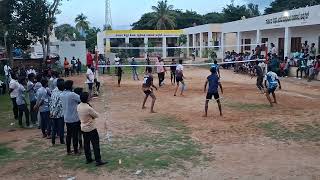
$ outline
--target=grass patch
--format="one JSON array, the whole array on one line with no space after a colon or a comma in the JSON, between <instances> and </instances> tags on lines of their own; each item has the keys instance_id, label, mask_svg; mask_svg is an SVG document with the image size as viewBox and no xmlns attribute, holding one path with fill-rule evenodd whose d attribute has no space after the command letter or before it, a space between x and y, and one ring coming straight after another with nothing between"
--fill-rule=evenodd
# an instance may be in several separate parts
<instances>
[{"instance_id":1,"label":"grass patch","mask_svg":"<svg viewBox=\"0 0 320 180\"><path fill-rule=\"evenodd\" d=\"M16 152L12 149L8 148L4 145L0 145L0 157L1 163L5 156L9 160L5 162L14 162L10 160L25 160L34 162L24 168L18 173L27 173L31 175L33 173L46 168L62 166L67 169L72 170L82 169L88 172L93 172L97 174L105 168L109 171L119 170L125 172L134 172L141 169L145 172L153 172L162 169L170 169L168 168L178 169L185 168L184 166L185 162L190 162L195 166L206 160L205 156L201 152L201 145L193 141L189 135L190 131L183 123L179 122L175 118L157 116L144 121L158 132L155 134L145 134L132 137L116 137L112 138L112 143L100 143L101 154L103 160L108 160L110 163L103 168L97 168L92 164L86 165L84 155L78 156L67 156L65 146L57 145L54 147L47 147L43 144L43 140L30 140L22 152ZM122 164L119 164L119 160L121 160ZM13 157L10 159L7 157Z\"/></svg>"},{"instance_id":2,"label":"grass patch","mask_svg":"<svg viewBox=\"0 0 320 180\"><path fill-rule=\"evenodd\" d=\"M263 109L269 109L271 108L269 104L261 104L249 103L233 102L232 100L232 102L229 100L225 100L227 101L223 101L223 105L224 105L230 108L236 109L242 111L253 111Z\"/></svg>"},{"instance_id":3,"label":"grass patch","mask_svg":"<svg viewBox=\"0 0 320 180\"><path fill-rule=\"evenodd\" d=\"M7 147L6 144L0 144L0 164L2 164L14 159L16 156L16 151L15 153L14 149Z\"/></svg>"},{"instance_id":4,"label":"grass patch","mask_svg":"<svg viewBox=\"0 0 320 180\"><path fill-rule=\"evenodd\" d=\"M311 125L303 124L298 124L292 129L290 129L282 125L279 122L275 121L271 121L273 122L261 123L257 126L264 130L267 137L269 137L278 140L284 140L305 141L311 141L315 142L320 141L320 124L318 123L312 123Z\"/></svg>"},{"instance_id":5,"label":"grass patch","mask_svg":"<svg viewBox=\"0 0 320 180\"><path fill-rule=\"evenodd\" d=\"M0 95L0 129L6 129L11 127L12 129L12 126L10 126L10 123L15 122L13 115L12 109L12 105L10 97L8 94L4 94L6 95Z\"/></svg>"}]
</instances>

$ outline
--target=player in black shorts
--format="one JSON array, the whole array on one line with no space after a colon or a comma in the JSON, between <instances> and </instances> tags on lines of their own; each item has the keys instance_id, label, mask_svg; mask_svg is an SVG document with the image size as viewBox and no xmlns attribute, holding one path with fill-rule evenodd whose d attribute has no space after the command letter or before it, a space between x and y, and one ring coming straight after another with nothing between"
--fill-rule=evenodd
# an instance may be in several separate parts
<instances>
[{"instance_id":1,"label":"player in black shorts","mask_svg":"<svg viewBox=\"0 0 320 180\"><path fill-rule=\"evenodd\" d=\"M182 64L183 62L180 58L179 63L176 67L176 82L177 84L174 95L175 97L178 90L180 83L182 84L181 93L180 95L183 96L183 93L185 89L185 85L184 78L185 78L183 72L183 70L184 68Z\"/></svg>"},{"instance_id":2,"label":"player in black shorts","mask_svg":"<svg viewBox=\"0 0 320 180\"><path fill-rule=\"evenodd\" d=\"M154 108L154 106L156 99L155 95L154 95L152 87L153 87L157 90L157 88L158 87L154 86L153 81L152 71L152 67L147 67L147 73L144 77L144 81L142 87L143 92L145 93L145 97L143 102L142 109L146 109L145 104L149 96L151 96L152 100L151 109L150 113L155 113Z\"/></svg>"},{"instance_id":3,"label":"player in black shorts","mask_svg":"<svg viewBox=\"0 0 320 180\"><path fill-rule=\"evenodd\" d=\"M117 69L118 83L118 87L120 87L122 76L123 72L122 67L116 67ZM121 65L120 63L119 65Z\"/></svg>"},{"instance_id":4,"label":"player in black shorts","mask_svg":"<svg viewBox=\"0 0 320 180\"><path fill-rule=\"evenodd\" d=\"M176 82L176 63L175 59L172 59L172 62L170 67L171 75L171 82L173 86Z\"/></svg>"},{"instance_id":5,"label":"player in black shorts","mask_svg":"<svg viewBox=\"0 0 320 180\"><path fill-rule=\"evenodd\" d=\"M207 117L208 107L209 100L211 100L213 96L216 101L217 101L220 113L220 116L222 116L222 110L221 106L219 92L218 93L218 88L219 86L223 95L223 89L216 71L216 68L211 68L210 71L211 71L211 75L207 77L207 80L204 87L204 92L206 92L207 86L209 83L209 86L206 97L205 108L205 113L204 117Z\"/></svg>"}]
</instances>

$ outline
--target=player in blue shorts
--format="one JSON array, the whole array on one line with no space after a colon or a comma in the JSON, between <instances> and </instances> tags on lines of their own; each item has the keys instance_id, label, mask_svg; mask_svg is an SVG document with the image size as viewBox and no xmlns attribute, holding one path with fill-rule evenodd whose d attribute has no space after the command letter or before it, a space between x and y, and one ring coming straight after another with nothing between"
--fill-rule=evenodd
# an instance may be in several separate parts
<instances>
[{"instance_id":1,"label":"player in blue shorts","mask_svg":"<svg viewBox=\"0 0 320 180\"><path fill-rule=\"evenodd\" d=\"M281 84L279 79L276 73L272 72L270 67L269 70L267 74L265 76L265 87L267 87L267 89L266 96L272 108L274 102L276 105L277 103L276 97L275 95L275 91L278 87L279 84L279 88L281 91ZM271 92L274 100L272 103L272 101L270 96Z\"/></svg>"},{"instance_id":2,"label":"player in blue shorts","mask_svg":"<svg viewBox=\"0 0 320 180\"><path fill-rule=\"evenodd\" d=\"M209 86L206 97L205 108L205 113L204 117L207 117L208 107L209 100L211 100L213 96L216 101L217 101L220 113L220 116L222 116L222 110L221 106L219 92L218 93L218 88L219 86L223 95L223 89L216 71L216 68L211 68L210 71L211 71L211 75L207 77L207 80L204 87L204 92L206 92L207 86L209 83Z\"/></svg>"},{"instance_id":3,"label":"player in blue shorts","mask_svg":"<svg viewBox=\"0 0 320 180\"><path fill-rule=\"evenodd\" d=\"M152 98L151 111L149 112L154 113L155 113L154 109L154 105L156 100L156 96L154 95L152 87L153 87L157 90L157 88L158 87L154 86L153 81L152 71L152 67L147 67L146 69L147 73L144 77L144 81L142 87L143 92L145 93L145 97L143 102L142 109L146 109L145 104L149 96Z\"/></svg>"}]
</instances>

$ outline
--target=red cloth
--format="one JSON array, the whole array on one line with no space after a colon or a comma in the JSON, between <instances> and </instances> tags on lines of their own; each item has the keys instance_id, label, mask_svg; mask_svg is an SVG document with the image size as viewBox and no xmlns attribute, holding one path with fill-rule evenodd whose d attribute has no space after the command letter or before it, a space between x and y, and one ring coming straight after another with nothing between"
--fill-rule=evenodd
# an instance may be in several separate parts
<instances>
[{"instance_id":1,"label":"red cloth","mask_svg":"<svg viewBox=\"0 0 320 180\"><path fill-rule=\"evenodd\" d=\"M87 65L93 65L93 60L92 56L90 52L88 52L86 56L87 58Z\"/></svg>"}]
</instances>

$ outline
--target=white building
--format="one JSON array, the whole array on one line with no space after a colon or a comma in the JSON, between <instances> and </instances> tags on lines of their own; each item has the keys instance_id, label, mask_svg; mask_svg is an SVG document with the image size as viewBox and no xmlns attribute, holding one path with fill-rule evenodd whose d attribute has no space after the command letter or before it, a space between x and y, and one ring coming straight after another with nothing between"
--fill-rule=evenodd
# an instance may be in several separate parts
<instances>
[{"instance_id":1,"label":"white building","mask_svg":"<svg viewBox=\"0 0 320 180\"><path fill-rule=\"evenodd\" d=\"M59 56L61 65L63 65L64 56L65 57L70 61L74 56L77 60L79 58L82 63L82 64L86 64L86 46L85 41L59 41L55 36L54 31L51 37L50 35L50 57L55 57ZM38 41L36 44L31 46L31 59L38 59L43 58L43 51L42 46Z\"/></svg>"},{"instance_id":2,"label":"white building","mask_svg":"<svg viewBox=\"0 0 320 180\"><path fill-rule=\"evenodd\" d=\"M308 45L314 42L319 54L320 42L320 5L303 8L267 15L221 24L209 24L187 28L182 30L172 31L141 30L113 31L107 31L98 33L98 41L97 48L100 54L104 54L110 51L110 47L116 47L112 42L113 39L118 39L125 44L131 43L131 39L138 38L142 38L141 43L147 49L150 39L155 38L159 38L158 43L161 42L162 57L171 57L168 53L170 46L172 47L174 43L169 44L168 42L177 42L171 38L177 39L182 34L187 35L188 42L186 46L189 57L194 51L197 57L207 58L207 51L208 47L215 48L219 57L222 58L225 51L235 50L237 52L251 51L259 44L268 43L268 47L270 43L274 43L279 54L283 56L291 56L293 52L301 50L302 43L308 40ZM147 50L145 49L144 53L146 57Z\"/></svg>"}]
</instances>

